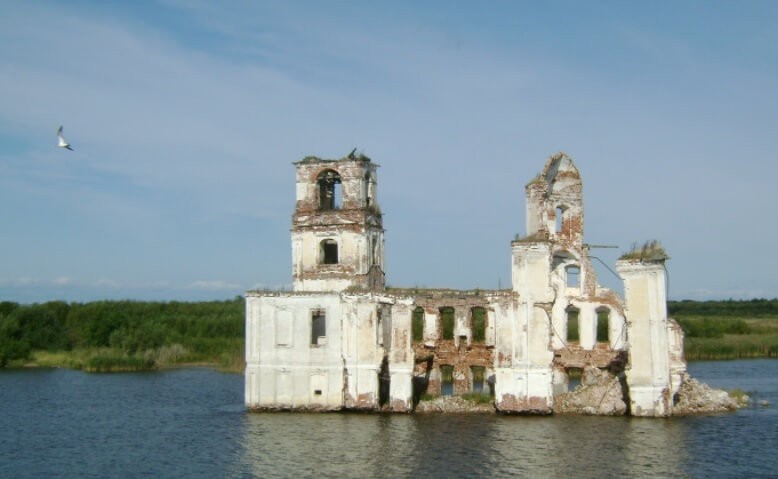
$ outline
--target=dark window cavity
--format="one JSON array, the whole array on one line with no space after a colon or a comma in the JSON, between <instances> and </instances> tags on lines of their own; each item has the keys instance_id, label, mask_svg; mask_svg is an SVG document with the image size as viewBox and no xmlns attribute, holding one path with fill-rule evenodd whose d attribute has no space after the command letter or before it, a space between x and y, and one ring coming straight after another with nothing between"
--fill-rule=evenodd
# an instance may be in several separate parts
<instances>
[{"instance_id":1,"label":"dark window cavity","mask_svg":"<svg viewBox=\"0 0 778 479\"><path fill-rule=\"evenodd\" d=\"M312 312L311 329L311 345L322 345L326 344L326 318L324 310L315 310Z\"/></svg>"},{"instance_id":2,"label":"dark window cavity","mask_svg":"<svg viewBox=\"0 0 778 479\"><path fill-rule=\"evenodd\" d=\"M338 245L336 241L332 239L326 239L321 242L321 264L338 264Z\"/></svg>"}]
</instances>

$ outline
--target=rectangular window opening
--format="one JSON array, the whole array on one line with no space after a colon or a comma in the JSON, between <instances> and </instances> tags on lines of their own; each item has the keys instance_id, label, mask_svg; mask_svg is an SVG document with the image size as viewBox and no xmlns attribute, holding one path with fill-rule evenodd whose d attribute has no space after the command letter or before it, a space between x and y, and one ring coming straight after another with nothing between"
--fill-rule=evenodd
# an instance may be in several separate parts
<instances>
[{"instance_id":1,"label":"rectangular window opening","mask_svg":"<svg viewBox=\"0 0 778 479\"><path fill-rule=\"evenodd\" d=\"M326 344L326 318L324 310L315 310L312 312L311 331L311 345L320 346Z\"/></svg>"},{"instance_id":2,"label":"rectangular window opening","mask_svg":"<svg viewBox=\"0 0 778 479\"><path fill-rule=\"evenodd\" d=\"M418 307L413 310L412 316L412 341L418 342L423 340L424 322L424 311L422 307Z\"/></svg>"},{"instance_id":3,"label":"rectangular window opening","mask_svg":"<svg viewBox=\"0 0 778 479\"><path fill-rule=\"evenodd\" d=\"M472 341L476 343L481 343L485 341L486 319L486 310L482 307L474 307L471 311L472 335Z\"/></svg>"},{"instance_id":4,"label":"rectangular window opening","mask_svg":"<svg viewBox=\"0 0 778 479\"><path fill-rule=\"evenodd\" d=\"M439 309L441 324L441 331L442 339L447 340L452 340L454 337L454 331L455 319L454 308L450 307L444 307Z\"/></svg>"}]
</instances>

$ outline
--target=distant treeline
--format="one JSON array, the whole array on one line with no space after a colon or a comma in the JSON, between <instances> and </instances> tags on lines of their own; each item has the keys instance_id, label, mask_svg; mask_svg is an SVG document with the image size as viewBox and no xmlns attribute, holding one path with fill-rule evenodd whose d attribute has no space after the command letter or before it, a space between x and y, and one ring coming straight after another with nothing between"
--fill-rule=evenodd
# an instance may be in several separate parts
<instances>
[{"instance_id":1,"label":"distant treeline","mask_svg":"<svg viewBox=\"0 0 778 479\"><path fill-rule=\"evenodd\" d=\"M129 370L148 369L162 365L193 362L217 363L234 370L242 369L244 341L244 301L241 296L228 301L185 302L102 301L83 303L57 301L35 304L22 304L6 301L0 302L0 368L10 364L22 364L34 358L40 363L96 370ZM726 351L718 357L775 357L778 353L778 299L755 299L742 301L668 301L668 314L678 320L687 337L686 348L688 358L717 358L717 351ZM743 344L731 352L727 349L736 343Z\"/></svg>"},{"instance_id":2,"label":"distant treeline","mask_svg":"<svg viewBox=\"0 0 778 479\"><path fill-rule=\"evenodd\" d=\"M778 317L778 298L772 299L735 300L699 301L686 300L678 301L667 301L668 313L671 317L694 316L736 317L743 318Z\"/></svg>"},{"instance_id":3,"label":"distant treeline","mask_svg":"<svg viewBox=\"0 0 778 479\"><path fill-rule=\"evenodd\" d=\"M711 359L770 358L778 357L778 299L755 299L739 301L733 300L711 301L668 301L668 314L677 320L684 332L685 337L684 348L685 357L690 360Z\"/></svg>"},{"instance_id":4,"label":"distant treeline","mask_svg":"<svg viewBox=\"0 0 778 479\"><path fill-rule=\"evenodd\" d=\"M93 351L90 360L95 369L101 369L99 365L111 362L110 358L123 358L120 362L127 364L128 369L142 369L153 366L163 352L170 362L197 361L219 362L224 354L234 354L235 348L242 349L244 333L244 301L241 296L229 301L185 302L101 301L85 303L70 303L59 301L25 305L6 301L0 303L0 367L6 366L9 362L29 359L33 351Z\"/></svg>"}]
</instances>

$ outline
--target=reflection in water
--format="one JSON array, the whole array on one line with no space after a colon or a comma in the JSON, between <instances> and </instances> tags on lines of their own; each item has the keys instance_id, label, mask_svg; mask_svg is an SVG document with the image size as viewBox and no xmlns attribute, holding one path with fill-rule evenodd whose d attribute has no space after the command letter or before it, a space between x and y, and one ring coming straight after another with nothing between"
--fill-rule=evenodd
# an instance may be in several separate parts
<instances>
[{"instance_id":1,"label":"reflection in water","mask_svg":"<svg viewBox=\"0 0 778 479\"><path fill-rule=\"evenodd\" d=\"M322 477L395 477L406 472L408 458L413 456L414 442L411 437L413 417L407 415L323 414L268 413L264 414L249 414L245 432L246 463L255 477L285 476Z\"/></svg>"},{"instance_id":2,"label":"reflection in water","mask_svg":"<svg viewBox=\"0 0 778 479\"><path fill-rule=\"evenodd\" d=\"M579 417L510 417L480 414L442 415L421 415L305 414L249 414L245 434L245 462L255 477L282 476L325 477L486 477L601 477L629 476L678 477L686 469L685 422L644 419Z\"/></svg>"},{"instance_id":3,"label":"reflection in water","mask_svg":"<svg viewBox=\"0 0 778 479\"><path fill-rule=\"evenodd\" d=\"M683 442L683 426L668 428L668 422L625 418L614 418L569 416L565 417L531 418L501 418L499 431L502 440L495 442L495 451L502 465L497 475L514 474L529 477L629 477L642 476L677 477L683 462L683 448L675 445Z\"/></svg>"}]
</instances>

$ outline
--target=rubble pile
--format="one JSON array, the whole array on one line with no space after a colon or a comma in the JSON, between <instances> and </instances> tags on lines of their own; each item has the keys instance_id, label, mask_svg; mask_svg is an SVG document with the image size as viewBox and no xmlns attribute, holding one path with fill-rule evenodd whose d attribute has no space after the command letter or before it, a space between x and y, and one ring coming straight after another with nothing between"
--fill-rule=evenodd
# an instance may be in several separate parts
<instances>
[{"instance_id":1,"label":"rubble pile","mask_svg":"<svg viewBox=\"0 0 778 479\"><path fill-rule=\"evenodd\" d=\"M553 411L557 414L573 414L618 416L625 415L627 410L621 383L618 377L608 372L595 367L586 367L583 371L580 385L574 390L556 397L554 403Z\"/></svg>"},{"instance_id":2,"label":"rubble pile","mask_svg":"<svg viewBox=\"0 0 778 479\"><path fill-rule=\"evenodd\" d=\"M416 406L415 412L421 413L494 413L495 409L494 405L490 403L481 403L456 396L441 396L431 400L420 401Z\"/></svg>"},{"instance_id":3,"label":"rubble pile","mask_svg":"<svg viewBox=\"0 0 778 479\"><path fill-rule=\"evenodd\" d=\"M725 391L712 388L685 374L682 379L682 383L678 393L674 397L673 415L686 415L715 413L733 411L748 404L749 399L746 395L741 399L741 403L734 399Z\"/></svg>"}]
</instances>

